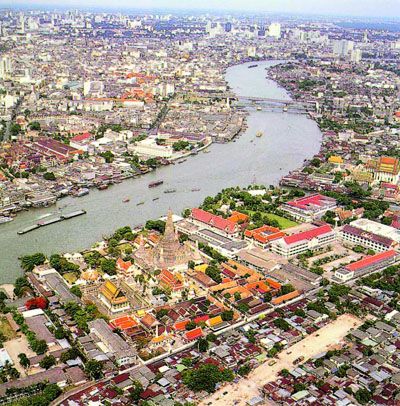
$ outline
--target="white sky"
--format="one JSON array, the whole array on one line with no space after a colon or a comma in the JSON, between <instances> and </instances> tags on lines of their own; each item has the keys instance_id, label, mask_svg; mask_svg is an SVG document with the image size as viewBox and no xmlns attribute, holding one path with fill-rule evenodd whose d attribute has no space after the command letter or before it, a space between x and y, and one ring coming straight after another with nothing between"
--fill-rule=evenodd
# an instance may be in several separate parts
<instances>
[{"instance_id":1,"label":"white sky","mask_svg":"<svg viewBox=\"0 0 400 406\"><path fill-rule=\"evenodd\" d=\"M202 9L206 8L211 9L242 10L272 12L283 12L307 14L325 14L346 15L379 17L384 16L400 18L400 0L201 0L118 0L114 2L107 0L5 0L0 0L0 6L8 6L10 7L18 5L30 6L67 7L126 8L157 8Z\"/></svg>"}]
</instances>

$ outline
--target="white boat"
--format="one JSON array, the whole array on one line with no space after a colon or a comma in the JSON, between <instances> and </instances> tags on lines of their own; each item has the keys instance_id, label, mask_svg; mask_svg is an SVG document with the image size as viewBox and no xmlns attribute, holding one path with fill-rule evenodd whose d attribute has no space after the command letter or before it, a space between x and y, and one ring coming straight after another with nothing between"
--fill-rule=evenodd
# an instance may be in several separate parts
<instances>
[{"instance_id":1,"label":"white boat","mask_svg":"<svg viewBox=\"0 0 400 406\"><path fill-rule=\"evenodd\" d=\"M48 213L44 214L38 217L37 220L39 220L49 217L53 215L53 213Z\"/></svg>"},{"instance_id":2,"label":"white boat","mask_svg":"<svg viewBox=\"0 0 400 406\"><path fill-rule=\"evenodd\" d=\"M13 221L13 218L11 217L5 216L1 216L0 219L0 224L9 223L7 222Z\"/></svg>"}]
</instances>

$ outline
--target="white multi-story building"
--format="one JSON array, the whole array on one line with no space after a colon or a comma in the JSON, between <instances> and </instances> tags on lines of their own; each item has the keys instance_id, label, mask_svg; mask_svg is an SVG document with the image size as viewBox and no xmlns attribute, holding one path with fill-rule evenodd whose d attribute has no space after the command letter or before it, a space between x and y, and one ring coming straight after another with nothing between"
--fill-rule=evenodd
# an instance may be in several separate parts
<instances>
[{"instance_id":1,"label":"white multi-story building","mask_svg":"<svg viewBox=\"0 0 400 406\"><path fill-rule=\"evenodd\" d=\"M271 243L271 250L276 253L284 257L288 258L296 256L306 251L310 250L312 251L317 250L332 243L336 240L336 234L329 225L324 225L314 229L289 236L284 237Z\"/></svg>"},{"instance_id":2,"label":"white multi-story building","mask_svg":"<svg viewBox=\"0 0 400 406\"><path fill-rule=\"evenodd\" d=\"M279 39L281 36L281 24L277 22L274 22L270 24L268 31L268 35L277 39Z\"/></svg>"}]
</instances>

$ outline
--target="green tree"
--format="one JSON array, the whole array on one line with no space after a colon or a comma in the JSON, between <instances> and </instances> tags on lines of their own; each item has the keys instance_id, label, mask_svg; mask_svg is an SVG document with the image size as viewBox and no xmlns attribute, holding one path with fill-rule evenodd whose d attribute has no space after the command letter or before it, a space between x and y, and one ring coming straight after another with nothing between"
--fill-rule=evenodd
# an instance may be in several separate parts
<instances>
[{"instance_id":1,"label":"green tree","mask_svg":"<svg viewBox=\"0 0 400 406\"><path fill-rule=\"evenodd\" d=\"M21 266L23 270L29 272L33 270L35 266L41 265L45 262L46 258L44 254L42 253L37 253L30 255L26 255L21 258Z\"/></svg>"},{"instance_id":2,"label":"green tree","mask_svg":"<svg viewBox=\"0 0 400 406\"><path fill-rule=\"evenodd\" d=\"M94 360L89 360L85 365L85 371L86 373L91 379L96 380L102 378L103 374L103 367L102 363L98 361L93 359Z\"/></svg>"},{"instance_id":3,"label":"green tree","mask_svg":"<svg viewBox=\"0 0 400 406\"><path fill-rule=\"evenodd\" d=\"M39 362L39 366L42 368L46 369L46 370L50 368L56 364L56 360L54 356L52 355L47 355Z\"/></svg>"},{"instance_id":4,"label":"green tree","mask_svg":"<svg viewBox=\"0 0 400 406\"><path fill-rule=\"evenodd\" d=\"M53 172L46 172L43 174L43 178L46 180L51 181L55 181L56 179L56 178Z\"/></svg>"},{"instance_id":5,"label":"green tree","mask_svg":"<svg viewBox=\"0 0 400 406\"><path fill-rule=\"evenodd\" d=\"M209 342L206 340L208 339L200 338L197 340L196 347L199 351L200 352L204 353L205 351L206 353L209 347Z\"/></svg>"},{"instance_id":6,"label":"green tree","mask_svg":"<svg viewBox=\"0 0 400 406\"><path fill-rule=\"evenodd\" d=\"M140 396L143 391L143 387L141 383L137 381L133 381L132 387L129 392L130 392L129 396L132 401L136 403L137 402L140 400Z\"/></svg>"},{"instance_id":7,"label":"green tree","mask_svg":"<svg viewBox=\"0 0 400 406\"><path fill-rule=\"evenodd\" d=\"M30 361L28 357L27 357L25 353L22 353L18 354L18 356L20 365L24 368L28 368L30 365Z\"/></svg>"},{"instance_id":8,"label":"green tree","mask_svg":"<svg viewBox=\"0 0 400 406\"><path fill-rule=\"evenodd\" d=\"M233 377L232 371L226 370L222 370L217 366L213 364L201 364L198 368L194 369L190 369L183 372L183 383L187 386L192 390L197 392L200 391L214 392L218 383L224 381L231 381Z\"/></svg>"}]
</instances>

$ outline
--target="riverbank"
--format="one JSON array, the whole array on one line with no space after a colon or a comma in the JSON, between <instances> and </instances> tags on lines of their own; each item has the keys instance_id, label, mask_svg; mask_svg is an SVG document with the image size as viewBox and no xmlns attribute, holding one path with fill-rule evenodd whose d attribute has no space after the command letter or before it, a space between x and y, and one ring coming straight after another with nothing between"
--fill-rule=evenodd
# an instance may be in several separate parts
<instances>
[{"instance_id":1,"label":"riverbank","mask_svg":"<svg viewBox=\"0 0 400 406\"><path fill-rule=\"evenodd\" d=\"M226 187L239 186L245 187L253 182L277 185L282 176L302 165L304 159L308 159L318 152L322 136L315 122L305 116L281 112L251 111L246 118L247 128L234 142L226 144L213 144L209 149L209 153L199 153L181 164L164 166L141 177L129 179L102 191L94 189L87 195L78 199L68 196L51 207L22 212L11 222L1 225L0 244L5 247L0 258L0 283L11 282L22 273L18 261L18 257L36 252L43 252L48 255L54 253L78 251L90 246L118 228L127 225L135 226L143 223L150 219L161 217L171 208L177 213L188 207L196 207L209 195L215 195ZM265 68L279 62L265 62L253 69L248 69L246 64L227 69L226 80L239 98L248 96L278 98L289 98L288 94L273 81L265 79ZM32 235L17 236L17 231L36 223L41 216L59 211L66 212L84 209L87 213L85 216L36 230ZM164 181L163 185L156 188L148 188L148 184L159 179ZM164 194L164 189L176 189L176 193ZM259 138L255 137L256 131L262 131L265 135ZM127 198L131 199L129 203L122 202ZM140 202L145 202L140 207L136 204Z\"/></svg>"}]
</instances>

